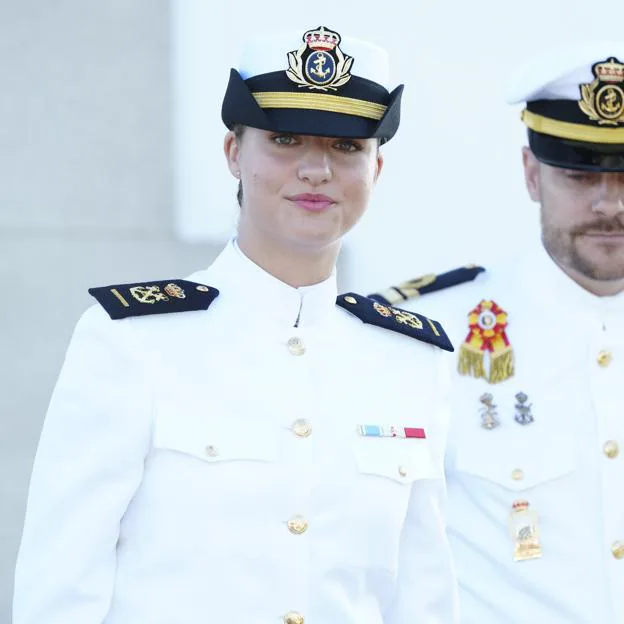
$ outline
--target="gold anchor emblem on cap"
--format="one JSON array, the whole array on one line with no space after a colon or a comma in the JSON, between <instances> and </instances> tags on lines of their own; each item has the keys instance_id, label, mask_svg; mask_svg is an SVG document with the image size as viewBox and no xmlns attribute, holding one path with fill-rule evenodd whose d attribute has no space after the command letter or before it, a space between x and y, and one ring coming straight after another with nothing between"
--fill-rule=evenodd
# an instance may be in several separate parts
<instances>
[{"instance_id":1,"label":"gold anchor emblem on cap","mask_svg":"<svg viewBox=\"0 0 624 624\"><path fill-rule=\"evenodd\" d=\"M610 57L608 60L595 64L592 69L595 78L591 83L580 85L581 93L580 108L592 121L596 121L600 125L618 125L624 122L624 64L614 57Z\"/></svg>"},{"instance_id":2,"label":"gold anchor emblem on cap","mask_svg":"<svg viewBox=\"0 0 624 624\"><path fill-rule=\"evenodd\" d=\"M290 51L287 56L289 67L286 71L287 77L299 86L315 90L328 91L335 91L348 82L351 78L350 70L354 60L340 49L341 35L323 26L316 29L308 31L303 35L303 44L296 50Z\"/></svg>"}]
</instances>

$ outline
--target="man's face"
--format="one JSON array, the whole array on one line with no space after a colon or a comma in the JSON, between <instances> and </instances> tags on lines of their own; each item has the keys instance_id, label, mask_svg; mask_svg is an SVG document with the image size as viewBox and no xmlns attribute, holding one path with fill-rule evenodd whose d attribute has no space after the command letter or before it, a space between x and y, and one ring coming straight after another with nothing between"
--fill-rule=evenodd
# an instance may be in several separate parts
<instances>
[{"instance_id":1,"label":"man's face","mask_svg":"<svg viewBox=\"0 0 624 624\"><path fill-rule=\"evenodd\" d=\"M593 280L612 281L624 279L624 173L605 173L569 170L550 166L539 162L529 149L525 148L523 154L526 184L532 199L541 204L541 216L543 244L550 255L560 266Z\"/></svg>"}]
</instances>

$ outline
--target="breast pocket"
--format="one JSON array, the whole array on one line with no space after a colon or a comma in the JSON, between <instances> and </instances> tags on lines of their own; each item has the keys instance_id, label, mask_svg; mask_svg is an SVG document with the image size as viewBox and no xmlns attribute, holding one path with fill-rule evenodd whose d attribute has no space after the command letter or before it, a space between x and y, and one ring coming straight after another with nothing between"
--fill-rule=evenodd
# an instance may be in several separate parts
<instances>
[{"instance_id":1,"label":"breast pocket","mask_svg":"<svg viewBox=\"0 0 624 624\"><path fill-rule=\"evenodd\" d=\"M436 467L428 440L424 440L392 438L365 438L356 440L355 447L355 455L359 472L365 475L380 477L399 484L410 484L422 479L434 479L442 476L442 470Z\"/></svg>"},{"instance_id":2,"label":"breast pocket","mask_svg":"<svg viewBox=\"0 0 624 624\"><path fill-rule=\"evenodd\" d=\"M434 479L442 478L442 470L437 468L428 440L365 437L354 439L354 451L357 471L352 484L345 496L352 516L345 542L351 545L351 558L362 558L363 565L383 568L385 570L395 570L401 544L400 540L405 524L410 502L417 491L427 492Z\"/></svg>"},{"instance_id":3,"label":"breast pocket","mask_svg":"<svg viewBox=\"0 0 624 624\"><path fill-rule=\"evenodd\" d=\"M211 414L193 406L185 409L181 406L159 406L156 411L151 451L145 470L143 490L149 493L149 512L167 532L166 540L172 535L185 535L177 539L188 547L191 559L195 557L197 549L205 547L205 557L255 557L266 556L267 527L279 526L274 515L283 488L275 431L269 427L245 426L241 413L231 420L226 413L220 421ZM238 426L226 426L230 422L242 423ZM220 536L215 541L209 536Z\"/></svg>"}]
</instances>

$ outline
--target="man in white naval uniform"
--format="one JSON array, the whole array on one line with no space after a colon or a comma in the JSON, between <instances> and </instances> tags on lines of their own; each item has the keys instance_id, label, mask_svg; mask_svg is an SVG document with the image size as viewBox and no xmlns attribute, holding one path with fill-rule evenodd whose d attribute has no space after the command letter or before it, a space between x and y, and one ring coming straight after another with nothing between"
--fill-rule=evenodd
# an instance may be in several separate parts
<instances>
[{"instance_id":1,"label":"man in white naval uniform","mask_svg":"<svg viewBox=\"0 0 624 624\"><path fill-rule=\"evenodd\" d=\"M624 44L595 43L545 55L520 70L511 85L510 102L527 102L523 117L528 128L529 144L522 153L527 187L531 199L541 205L542 239L526 244L531 249L506 266L494 267L470 282L405 304L400 300L416 295L417 280L381 294L397 306L439 315L457 348L453 377L451 434L446 464L449 498L449 533L459 578L462 624L624 624L624 224ZM435 278L423 281L426 290L436 290Z\"/></svg>"}]
</instances>

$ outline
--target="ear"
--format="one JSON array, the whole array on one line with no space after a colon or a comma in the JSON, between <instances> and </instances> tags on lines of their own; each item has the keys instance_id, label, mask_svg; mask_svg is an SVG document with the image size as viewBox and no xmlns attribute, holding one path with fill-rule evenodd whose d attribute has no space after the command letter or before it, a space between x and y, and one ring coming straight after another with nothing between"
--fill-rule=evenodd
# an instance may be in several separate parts
<instances>
[{"instance_id":1,"label":"ear","mask_svg":"<svg viewBox=\"0 0 624 624\"><path fill-rule=\"evenodd\" d=\"M539 162L529 147L524 146L522 150L522 156L525 180L525 182L530 198L535 202L541 202L540 185L540 179L541 171Z\"/></svg>"},{"instance_id":2,"label":"ear","mask_svg":"<svg viewBox=\"0 0 624 624\"><path fill-rule=\"evenodd\" d=\"M240 178L240 163L239 165L240 149L239 144L234 132L228 131L225 136L224 141L224 152L229 169L233 176L238 179Z\"/></svg>"},{"instance_id":3,"label":"ear","mask_svg":"<svg viewBox=\"0 0 624 624\"><path fill-rule=\"evenodd\" d=\"M373 179L376 184L383 168L384 160L383 155L379 149L377 151L375 170Z\"/></svg>"}]
</instances>

